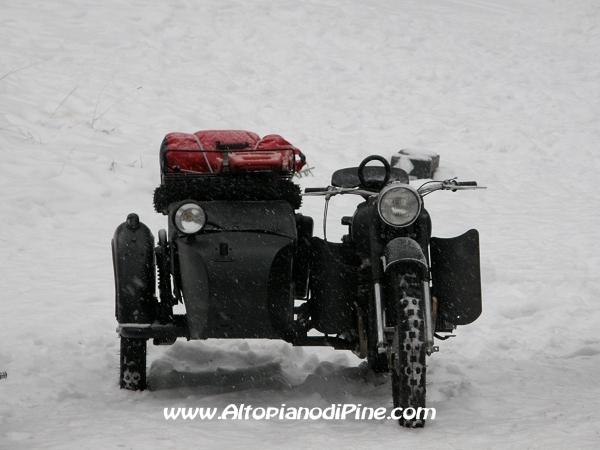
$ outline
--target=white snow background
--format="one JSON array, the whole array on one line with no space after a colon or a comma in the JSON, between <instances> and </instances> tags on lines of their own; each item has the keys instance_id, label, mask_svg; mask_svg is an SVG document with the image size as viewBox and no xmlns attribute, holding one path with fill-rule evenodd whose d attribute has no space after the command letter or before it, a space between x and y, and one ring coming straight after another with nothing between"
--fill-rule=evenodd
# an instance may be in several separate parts
<instances>
[{"instance_id":1,"label":"white snow background","mask_svg":"<svg viewBox=\"0 0 600 450\"><path fill-rule=\"evenodd\" d=\"M175 0L166 2L61 0L4 1L0 7L0 369L9 373L0 383L0 449L326 448L519 449L600 448L600 240L600 195L598 191L600 136L600 4L594 0L356 0L288 1ZM163 407L224 407L229 404L323 407L345 403L391 408L391 388L388 378L373 376L353 353L323 348L295 348L280 341L178 341L173 347L148 347L150 392L129 392L118 388L118 354L110 241L115 228L133 211L155 232L167 226L165 217L152 211L152 192L159 183L158 148L166 132L232 128L283 135L306 154L315 176L300 180L302 187L327 185L333 170L355 165L372 152L388 157L403 147L441 153L442 173L488 186L487 191L439 192L425 198L437 236L450 237L476 227L481 233L484 314L473 324L458 329L456 338L439 343L441 351L429 359L428 402L438 413L422 430L401 429L395 421L263 421L165 421ZM352 213L353 201L335 198L330 207L328 237L337 240L342 233L339 217ZM323 199L307 198L301 211L315 218L317 235L321 233Z\"/></svg>"}]
</instances>

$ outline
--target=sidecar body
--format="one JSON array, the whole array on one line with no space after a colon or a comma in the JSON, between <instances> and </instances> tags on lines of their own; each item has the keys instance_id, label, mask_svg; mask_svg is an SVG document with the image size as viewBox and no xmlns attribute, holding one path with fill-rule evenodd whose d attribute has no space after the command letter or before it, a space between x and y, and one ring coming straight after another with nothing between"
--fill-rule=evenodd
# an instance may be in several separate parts
<instances>
[{"instance_id":1,"label":"sidecar body","mask_svg":"<svg viewBox=\"0 0 600 450\"><path fill-rule=\"evenodd\" d=\"M288 202L276 201L227 201L197 202L211 220L211 227L218 228L219 232L197 234L193 238L177 236L176 230L171 232L171 242L174 249L172 256L179 264L178 281L186 306L189 337L193 339L218 338L283 338L292 331L294 293L292 279L292 267L297 240L297 233L294 211ZM175 214L179 204L171 206L171 215Z\"/></svg>"},{"instance_id":2,"label":"sidecar body","mask_svg":"<svg viewBox=\"0 0 600 450\"><path fill-rule=\"evenodd\" d=\"M173 133L166 136L160 149L161 183L154 195L155 210L168 216L168 228L160 232L156 248L153 235L134 213L117 229L113 239L113 255L116 285L116 312L120 337L128 339L153 339L155 344L171 344L179 337L190 339L223 338L258 338L281 339L298 344L307 342L306 332L300 324L295 299L304 299L308 294L309 272L309 248L313 225L312 219L296 212L301 202L299 187L291 179L304 166L304 155L280 136L272 135L260 139L256 134L243 131L205 131L193 134ZM201 230L188 234L177 225L182 211L191 206L194 210L201 211L205 220ZM173 315L173 307L178 303L185 304L185 315ZM322 338L316 338L315 345L323 342ZM342 347L349 345L339 340Z\"/></svg>"}]
</instances>

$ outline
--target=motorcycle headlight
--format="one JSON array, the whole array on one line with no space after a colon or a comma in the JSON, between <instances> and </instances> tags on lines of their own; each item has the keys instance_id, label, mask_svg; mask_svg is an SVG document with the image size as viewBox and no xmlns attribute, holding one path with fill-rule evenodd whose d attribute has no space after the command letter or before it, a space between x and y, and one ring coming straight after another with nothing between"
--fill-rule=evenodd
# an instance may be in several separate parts
<instances>
[{"instance_id":1,"label":"motorcycle headlight","mask_svg":"<svg viewBox=\"0 0 600 450\"><path fill-rule=\"evenodd\" d=\"M379 214L383 221L389 225L397 227L406 226L414 222L420 213L422 205L422 200L418 192L411 185L396 183L392 183L385 187L379 194L378 207Z\"/></svg>"},{"instance_id":2,"label":"motorcycle headlight","mask_svg":"<svg viewBox=\"0 0 600 450\"><path fill-rule=\"evenodd\" d=\"M179 207L176 212L174 217L174 221L177 228L180 231L187 234L193 234L201 230L204 226L206 222L206 215L203 209L198 205L194 203L186 203Z\"/></svg>"}]
</instances>

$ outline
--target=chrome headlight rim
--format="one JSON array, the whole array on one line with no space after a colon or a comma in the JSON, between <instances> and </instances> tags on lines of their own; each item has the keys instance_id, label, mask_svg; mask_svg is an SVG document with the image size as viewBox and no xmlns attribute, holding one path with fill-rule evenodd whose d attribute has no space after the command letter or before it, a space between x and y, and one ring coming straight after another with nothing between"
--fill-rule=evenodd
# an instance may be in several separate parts
<instances>
[{"instance_id":1,"label":"chrome headlight rim","mask_svg":"<svg viewBox=\"0 0 600 450\"><path fill-rule=\"evenodd\" d=\"M416 221L422 210L423 204L422 198L416 189L410 185L398 182L394 182L389 184L381 190L378 196L378 201L377 210L382 221L388 225L395 227L405 227L410 225ZM401 193L402 193L409 195L406 199L414 201L414 203L409 214L406 214L405 219L401 221L396 221L392 220L385 210L381 210L386 208L385 201L387 195Z\"/></svg>"},{"instance_id":2,"label":"chrome headlight rim","mask_svg":"<svg viewBox=\"0 0 600 450\"><path fill-rule=\"evenodd\" d=\"M205 227L207 218L204 209L195 201L188 200L179 203L173 214L173 223L177 231L188 235L192 235L198 233Z\"/></svg>"}]
</instances>

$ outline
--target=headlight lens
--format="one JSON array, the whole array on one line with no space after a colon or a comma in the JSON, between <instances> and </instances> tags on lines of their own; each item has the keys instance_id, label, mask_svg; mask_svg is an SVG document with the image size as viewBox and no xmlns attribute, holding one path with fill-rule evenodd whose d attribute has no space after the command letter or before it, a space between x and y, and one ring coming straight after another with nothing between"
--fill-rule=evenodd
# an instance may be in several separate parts
<instances>
[{"instance_id":1,"label":"headlight lens","mask_svg":"<svg viewBox=\"0 0 600 450\"><path fill-rule=\"evenodd\" d=\"M396 183L392 183L384 188L379 194L378 211L383 221L389 225L399 227L409 225L415 221L421 211L422 201L418 192L411 185Z\"/></svg>"},{"instance_id":2,"label":"headlight lens","mask_svg":"<svg viewBox=\"0 0 600 450\"><path fill-rule=\"evenodd\" d=\"M174 221L177 228L182 232L188 234L192 234L201 230L204 226L206 222L206 215L203 209L198 205L194 203L187 203L179 207L176 212Z\"/></svg>"}]
</instances>

